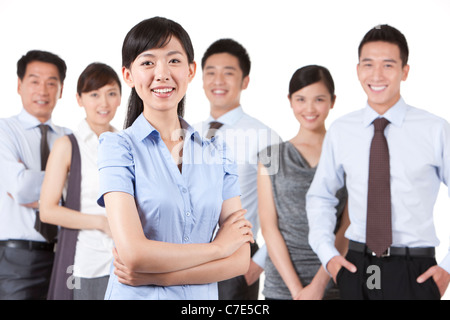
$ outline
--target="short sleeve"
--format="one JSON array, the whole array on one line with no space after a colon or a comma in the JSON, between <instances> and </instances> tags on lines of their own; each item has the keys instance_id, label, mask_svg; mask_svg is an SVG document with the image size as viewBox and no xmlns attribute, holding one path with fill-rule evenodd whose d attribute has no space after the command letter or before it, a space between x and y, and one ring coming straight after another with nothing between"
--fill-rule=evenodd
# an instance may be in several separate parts
<instances>
[{"instance_id":1,"label":"short sleeve","mask_svg":"<svg viewBox=\"0 0 450 320\"><path fill-rule=\"evenodd\" d=\"M231 198L242 195L241 194L238 176L238 168L231 151L227 147L226 143L220 138L216 138L214 142L218 147L221 152L223 162L224 177L223 186L222 197L224 201Z\"/></svg>"},{"instance_id":2,"label":"short sleeve","mask_svg":"<svg viewBox=\"0 0 450 320\"><path fill-rule=\"evenodd\" d=\"M105 206L103 196L109 192L123 192L128 193L134 196L135 175L134 162L132 151L130 144L122 133L112 133L108 132L101 135L99 140L98 157L99 181L99 197L97 201L98 204L103 207Z\"/></svg>"},{"instance_id":3,"label":"short sleeve","mask_svg":"<svg viewBox=\"0 0 450 320\"><path fill-rule=\"evenodd\" d=\"M267 174L270 175L275 174L278 172L280 163L280 152L281 144L275 144L270 146L269 146L258 153L258 162L262 164L267 170Z\"/></svg>"}]
</instances>

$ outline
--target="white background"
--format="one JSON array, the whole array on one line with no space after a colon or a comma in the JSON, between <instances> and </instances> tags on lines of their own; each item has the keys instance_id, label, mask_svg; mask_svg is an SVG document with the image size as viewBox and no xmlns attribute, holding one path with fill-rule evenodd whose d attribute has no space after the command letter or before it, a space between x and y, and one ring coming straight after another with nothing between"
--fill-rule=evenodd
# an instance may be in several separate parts
<instances>
[{"instance_id":1,"label":"white background","mask_svg":"<svg viewBox=\"0 0 450 320\"><path fill-rule=\"evenodd\" d=\"M1 63L0 90L0 117L8 117L17 114L22 108L17 91L16 63L21 56L31 49L47 50L57 54L67 62L68 70L63 96L53 113L54 123L74 129L85 114L75 101L76 82L80 73L90 62L99 61L110 65L121 75L121 46L126 33L141 20L154 16L163 16L179 22L191 36L198 65L197 74L188 91L185 119L193 124L207 118L210 108L202 90L200 61L205 50L215 40L225 37L233 38L246 47L252 60L251 81L241 100L244 110L273 128L286 140L297 134L298 124L292 115L287 99L288 83L295 69L308 64L319 64L327 67L333 75L336 85L337 102L329 117L328 124L338 117L363 107L366 100L356 76L357 48L361 39L369 29L379 24L390 24L404 33L409 43L411 73L402 88L402 94L408 104L425 109L450 121L449 85L450 63L450 0L380 0L376 1L356 0L281 0L277 1L257 0L173 0L169 1L139 0L84 0L70 1L48 0L0 0L0 59ZM447 252L450 229L450 201L447 195L447 187L443 186L436 205L436 223L441 245L438 249L438 261ZM113 123L118 128L122 128L125 115L129 89L124 86L122 104Z\"/></svg>"}]
</instances>

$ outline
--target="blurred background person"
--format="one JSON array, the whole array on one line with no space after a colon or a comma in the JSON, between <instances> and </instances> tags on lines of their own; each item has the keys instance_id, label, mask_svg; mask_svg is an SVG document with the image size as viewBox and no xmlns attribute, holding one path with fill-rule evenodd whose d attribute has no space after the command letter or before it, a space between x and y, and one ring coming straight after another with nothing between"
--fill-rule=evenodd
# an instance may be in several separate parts
<instances>
[{"instance_id":1,"label":"blurred background person","mask_svg":"<svg viewBox=\"0 0 450 320\"><path fill-rule=\"evenodd\" d=\"M0 299L46 299L54 255L54 247L57 230L55 226L42 224L39 217L39 199L48 153L56 139L70 132L70 130L55 125L51 119L53 111L62 95L67 66L63 59L52 53L32 49L17 62L18 92L24 107L18 115L5 119L0 119L0 199Z\"/></svg>"},{"instance_id":2,"label":"blurred background person","mask_svg":"<svg viewBox=\"0 0 450 320\"><path fill-rule=\"evenodd\" d=\"M71 136L64 136L56 141L50 155L41 193L41 217L43 221L63 227L59 236L55 263L50 286L49 299L103 300L110 272L113 245L105 210L97 204L99 188L99 179L97 163L97 152L100 133L118 131L110 125L121 102L121 84L117 73L109 66L102 63L92 63L79 75L76 98L79 105L85 109L86 116ZM60 205L60 200L67 182L76 176L80 178L77 188L69 185L64 205ZM77 197L77 206L71 205L70 197ZM72 286L66 285L70 276L74 277Z\"/></svg>"},{"instance_id":3,"label":"blurred background person","mask_svg":"<svg viewBox=\"0 0 450 320\"><path fill-rule=\"evenodd\" d=\"M258 182L258 199L262 233L268 249L269 256L266 263L264 289L263 293L266 299L294 300L305 299L338 299L340 294L308 243L309 228L306 212L306 194L313 179L321 153L322 143L326 133L325 122L330 111L334 106L336 100L334 82L329 71L324 67L312 65L297 70L290 79L288 99L293 112L300 125L297 135L288 141L283 142L277 147L272 146L264 153L260 154ZM346 250L347 243L344 237L344 233L348 225L348 217L346 207L347 196L345 188L341 188L336 195L339 201L337 208L336 244L342 250ZM279 171L270 174L266 168L275 165Z\"/></svg>"}]
</instances>

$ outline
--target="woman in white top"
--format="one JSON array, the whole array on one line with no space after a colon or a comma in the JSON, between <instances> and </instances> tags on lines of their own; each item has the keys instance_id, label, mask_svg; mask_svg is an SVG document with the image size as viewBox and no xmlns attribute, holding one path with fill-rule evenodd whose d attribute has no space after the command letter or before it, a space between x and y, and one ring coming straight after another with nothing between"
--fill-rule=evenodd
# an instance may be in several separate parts
<instances>
[{"instance_id":1,"label":"woman in white top","mask_svg":"<svg viewBox=\"0 0 450 320\"><path fill-rule=\"evenodd\" d=\"M81 169L80 202L80 212L60 205L61 196L66 186L69 172L71 167L72 144L68 136L64 136L55 142L47 163L46 172L41 192L40 207L41 219L46 222L67 228L79 230L76 245L73 270L67 270L67 284L73 289L73 299L103 299L109 277L113 245L105 210L97 204L98 190L97 150L99 134L109 131L116 131L110 124L121 101L121 84L117 74L111 67L101 63L92 63L81 74L78 81L76 97L79 105L85 108L86 118L79 124L78 129L74 134L80 151ZM64 299L56 295L55 299Z\"/></svg>"}]
</instances>

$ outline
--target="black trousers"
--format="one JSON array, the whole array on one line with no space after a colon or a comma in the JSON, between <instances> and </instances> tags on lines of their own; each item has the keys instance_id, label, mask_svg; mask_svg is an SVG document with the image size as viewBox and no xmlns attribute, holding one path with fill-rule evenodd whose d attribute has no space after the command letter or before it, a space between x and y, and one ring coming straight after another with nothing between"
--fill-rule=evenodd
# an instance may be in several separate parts
<instances>
[{"instance_id":1,"label":"black trousers","mask_svg":"<svg viewBox=\"0 0 450 320\"><path fill-rule=\"evenodd\" d=\"M350 250L345 258L357 267L357 273L352 273L344 268L339 271L337 277L337 284L340 290L341 299L352 300L437 300L441 298L438 287L432 278L430 278L422 284L417 283L416 279L429 268L437 263L434 258L421 258L406 256L393 256L382 258L378 258L366 253L362 253Z\"/></svg>"},{"instance_id":2,"label":"black trousers","mask_svg":"<svg viewBox=\"0 0 450 320\"><path fill-rule=\"evenodd\" d=\"M237 277L222 281L218 283L219 300L258 300L259 290L259 278L255 283L250 286L248 286L244 276L242 275ZM258 246L255 241L255 243L251 244L251 257L258 250Z\"/></svg>"},{"instance_id":3,"label":"black trousers","mask_svg":"<svg viewBox=\"0 0 450 320\"><path fill-rule=\"evenodd\" d=\"M54 257L54 253L50 251L33 250L3 247L0 247L0 300L42 300L46 299L49 286L49 282L53 264Z\"/></svg>"}]
</instances>

